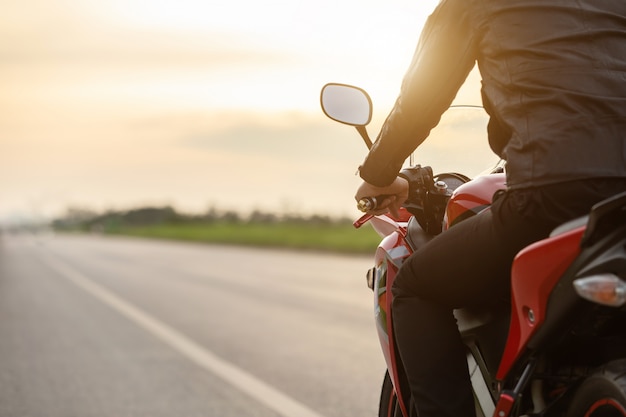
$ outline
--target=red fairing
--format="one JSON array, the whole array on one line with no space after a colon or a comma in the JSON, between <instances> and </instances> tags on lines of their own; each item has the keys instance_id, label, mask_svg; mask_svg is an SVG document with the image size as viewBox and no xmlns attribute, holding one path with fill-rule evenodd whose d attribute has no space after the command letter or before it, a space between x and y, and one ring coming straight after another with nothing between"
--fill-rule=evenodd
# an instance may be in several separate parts
<instances>
[{"instance_id":1,"label":"red fairing","mask_svg":"<svg viewBox=\"0 0 626 417\"><path fill-rule=\"evenodd\" d=\"M491 204L494 193L498 190L506 188L505 181L505 173L491 174L478 177L469 182L458 187L454 192L448 204L444 221L444 229L449 228L457 222L472 216L483 210Z\"/></svg>"},{"instance_id":2,"label":"red fairing","mask_svg":"<svg viewBox=\"0 0 626 417\"><path fill-rule=\"evenodd\" d=\"M543 323L545 319L546 308L549 296L563 274L580 252L580 242L585 229L585 226L539 241L527 247L516 256L512 268L511 280L512 294L512 309L510 329L506 346L498 372L496 376L498 380L503 380L514 362L519 356L534 333Z\"/></svg>"},{"instance_id":3,"label":"red fairing","mask_svg":"<svg viewBox=\"0 0 626 417\"><path fill-rule=\"evenodd\" d=\"M388 370L394 386L399 403L406 416L407 414L404 405L404 400L401 393L397 366L400 360L396 357L396 350L393 332L392 315L392 302L391 289L397 273L403 261L410 253L408 247L404 244L403 229L400 229L384 238L377 250L374 263L380 268L384 265L386 269L380 275L375 278L374 297L376 327Z\"/></svg>"}]
</instances>

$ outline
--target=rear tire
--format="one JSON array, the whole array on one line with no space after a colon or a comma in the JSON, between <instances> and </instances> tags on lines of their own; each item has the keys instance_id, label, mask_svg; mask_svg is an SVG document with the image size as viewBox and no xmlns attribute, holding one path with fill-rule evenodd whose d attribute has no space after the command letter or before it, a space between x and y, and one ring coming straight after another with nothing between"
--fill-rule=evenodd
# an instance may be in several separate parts
<instances>
[{"instance_id":1,"label":"rear tire","mask_svg":"<svg viewBox=\"0 0 626 417\"><path fill-rule=\"evenodd\" d=\"M626 360L618 360L607 364L601 369L590 376L584 381L576 391L567 413L567 417L626 417Z\"/></svg>"},{"instance_id":2,"label":"rear tire","mask_svg":"<svg viewBox=\"0 0 626 417\"><path fill-rule=\"evenodd\" d=\"M381 390L381 394L379 404L379 410L378 417L403 417L400 407L397 402L397 398L395 393L391 379L388 372L386 371Z\"/></svg>"}]
</instances>

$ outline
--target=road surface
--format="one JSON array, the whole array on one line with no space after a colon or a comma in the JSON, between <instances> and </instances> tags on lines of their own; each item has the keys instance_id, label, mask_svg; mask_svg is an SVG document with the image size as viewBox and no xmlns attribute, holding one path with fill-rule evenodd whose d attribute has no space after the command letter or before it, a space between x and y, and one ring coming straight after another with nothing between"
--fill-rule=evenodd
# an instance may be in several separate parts
<instances>
[{"instance_id":1,"label":"road surface","mask_svg":"<svg viewBox=\"0 0 626 417\"><path fill-rule=\"evenodd\" d=\"M135 417L251 416L266 417L375 417L384 365L372 319L372 294L365 284L365 272L371 265L371 258L93 236L51 235L7 235L0 237L0 417Z\"/></svg>"}]
</instances>

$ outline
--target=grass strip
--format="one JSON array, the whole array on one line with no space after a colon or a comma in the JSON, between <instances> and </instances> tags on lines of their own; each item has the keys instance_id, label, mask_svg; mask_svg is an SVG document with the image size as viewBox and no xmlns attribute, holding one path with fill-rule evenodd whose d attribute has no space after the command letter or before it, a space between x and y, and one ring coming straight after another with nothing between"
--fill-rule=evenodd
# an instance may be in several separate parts
<instances>
[{"instance_id":1,"label":"grass strip","mask_svg":"<svg viewBox=\"0 0 626 417\"><path fill-rule=\"evenodd\" d=\"M183 224L163 224L147 226L118 226L107 231L107 233L149 238L156 238L198 242L245 245L267 247L283 247L293 249L318 250L351 253L373 253L381 239L371 227L365 227L357 230L349 224L299 224L285 223L267 224L245 223L190 223Z\"/></svg>"}]
</instances>

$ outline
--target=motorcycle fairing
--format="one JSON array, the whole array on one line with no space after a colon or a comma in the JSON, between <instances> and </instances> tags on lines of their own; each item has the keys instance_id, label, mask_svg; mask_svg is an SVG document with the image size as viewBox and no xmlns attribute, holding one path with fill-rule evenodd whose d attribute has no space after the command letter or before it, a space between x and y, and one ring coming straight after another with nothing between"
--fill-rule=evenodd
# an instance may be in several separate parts
<instances>
[{"instance_id":1,"label":"motorcycle fairing","mask_svg":"<svg viewBox=\"0 0 626 417\"><path fill-rule=\"evenodd\" d=\"M374 306L376 327L386 360L388 365L392 364L389 357L389 342L392 338L392 326L390 314L392 298L391 295L391 286L402 260L394 260L391 255L397 250L405 247L397 245L400 239L399 233L395 232L385 237L378 247L375 258L374 291ZM405 249L403 257L408 256Z\"/></svg>"},{"instance_id":2,"label":"motorcycle fairing","mask_svg":"<svg viewBox=\"0 0 626 417\"><path fill-rule=\"evenodd\" d=\"M401 233L397 231L386 236L379 245L375 257L374 292L374 304L376 328L390 378L396 390L397 399L406 413L403 393L398 388L407 385L400 382L401 376L398 366L401 362L395 346L391 313L391 305L392 301L391 290L396 275L403 261L410 254L408 249L401 242Z\"/></svg>"},{"instance_id":3,"label":"motorcycle fairing","mask_svg":"<svg viewBox=\"0 0 626 417\"><path fill-rule=\"evenodd\" d=\"M594 329L590 332L597 338L600 332L605 336L616 336L621 342L616 344L616 339L606 340L612 352L618 346L622 346L617 356L602 356L605 362L621 357L626 347L626 337L623 333L626 323L626 306L621 306L621 314L612 307L608 307L585 300L575 291L574 281L597 274L610 273L626 281L626 192L595 205L589 216L581 220L587 220L587 226L581 241L581 252L552 291L545 314L546 318L545 323L537 331L527 345L528 350L535 350L554 343L554 336L562 333L565 328L570 328L569 332L575 335L589 334L588 329ZM602 347L603 343L596 339L593 350L599 357L601 352L608 353ZM615 321L613 328L604 318L602 309L608 310ZM577 328L569 327L576 324Z\"/></svg>"},{"instance_id":4,"label":"motorcycle fairing","mask_svg":"<svg viewBox=\"0 0 626 417\"><path fill-rule=\"evenodd\" d=\"M547 303L552 290L567 269L580 252L580 242L586 227L582 226L564 233L541 240L525 248L516 256L512 266L511 283L512 300L511 321L506 347L496 377L499 381L504 379L513 365L525 348L529 340L535 332L544 322Z\"/></svg>"},{"instance_id":5,"label":"motorcycle fairing","mask_svg":"<svg viewBox=\"0 0 626 417\"><path fill-rule=\"evenodd\" d=\"M556 229L550 237L531 245L520 252L514 260L511 277L512 293L512 310L511 325L505 351L496 378L501 381L505 378L513 365L525 349L536 349L553 329L560 324L560 319L552 319L546 323L550 307L561 312L556 315L570 314L574 300L579 299L573 290L572 282L576 277L604 270L618 271L623 280L626 275L626 245L624 241L626 233L626 191L594 205L586 221L579 219L570 222ZM549 305L551 297L555 297L554 301Z\"/></svg>"}]
</instances>

